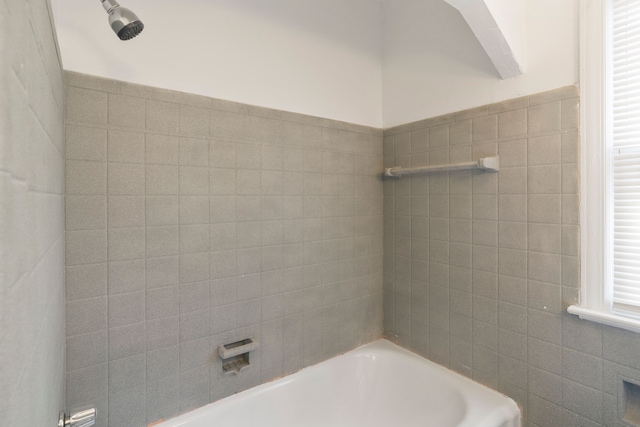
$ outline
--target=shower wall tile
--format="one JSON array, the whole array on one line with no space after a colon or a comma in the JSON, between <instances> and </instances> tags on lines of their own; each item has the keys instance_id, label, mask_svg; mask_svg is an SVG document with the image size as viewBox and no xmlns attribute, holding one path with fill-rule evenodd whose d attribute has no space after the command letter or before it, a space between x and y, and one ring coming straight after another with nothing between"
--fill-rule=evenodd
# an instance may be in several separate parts
<instances>
[{"instance_id":1,"label":"shower wall tile","mask_svg":"<svg viewBox=\"0 0 640 427\"><path fill-rule=\"evenodd\" d=\"M103 396L106 396L108 387L108 375L107 364L103 363L69 372L67 376L66 391L66 396L67 402L90 402ZM78 405L71 403L72 406Z\"/></svg>"},{"instance_id":2,"label":"shower wall tile","mask_svg":"<svg viewBox=\"0 0 640 427\"><path fill-rule=\"evenodd\" d=\"M144 289L145 277L145 265L144 260L140 259L136 260L131 260L108 263L108 291L110 295L136 291Z\"/></svg>"},{"instance_id":3,"label":"shower wall tile","mask_svg":"<svg viewBox=\"0 0 640 427\"><path fill-rule=\"evenodd\" d=\"M153 165L146 165L145 170L145 195L178 195L178 166L162 165Z\"/></svg>"},{"instance_id":4,"label":"shower wall tile","mask_svg":"<svg viewBox=\"0 0 640 427\"><path fill-rule=\"evenodd\" d=\"M106 229L107 198L103 196L67 196L65 201L66 203L66 213L68 216L68 222L72 225L67 229L70 230Z\"/></svg>"},{"instance_id":5,"label":"shower wall tile","mask_svg":"<svg viewBox=\"0 0 640 427\"><path fill-rule=\"evenodd\" d=\"M104 92L71 86L68 86L66 92L66 109L65 118L68 122L81 124L106 126L108 114L108 94Z\"/></svg>"},{"instance_id":6,"label":"shower wall tile","mask_svg":"<svg viewBox=\"0 0 640 427\"><path fill-rule=\"evenodd\" d=\"M142 321L141 323L133 324L121 327L110 328L108 332L108 360L115 360L143 353L145 352L145 325Z\"/></svg>"},{"instance_id":7,"label":"shower wall tile","mask_svg":"<svg viewBox=\"0 0 640 427\"><path fill-rule=\"evenodd\" d=\"M382 131L375 129L67 72L70 103L67 107L67 278L69 406L104 401L103 426L143 426L297 370L382 336L382 300L383 190L379 174L382 167ZM217 346L249 337L262 343L251 359L253 367L236 378L222 377ZM74 383L91 368L100 376L100 388L85 395ZM413 209L427 216L429 203L425 196ZM429 134L425 134L414 146L427 150ZM436 144L448 135L446 124L434 138ZM429 274L425 261L415 270L421 277ZM413 143L410 138L404 143L408 154Z\"/></svg>"},{"instance_id":8,"label":"shower wall tile","mask_svg":"<svg viewBox=\"0 0 640 427\"><path fill-rule=\"evenodd\" d=\"M108 116L109 126L114 127L127 128L131 129L144 130L145 104L144 100L139 98L115 94L108 94Z\"/></svg>"},{"instance_id":9,"label":"shower wall tile","mask_svg":"<svg viewBox=\"0 0 640 427\"><path fill-rule=\"evenodd\" d=\"M145 137L144 133L136 132L130 132L114 130L110 130L108 133L108 161L113 162L138 163L144 163L145 155Z\"/></svg>"},{"instance_id":10,"label":"shower wall tile","mask_svg":"<svg viewBox=\"0 0 640 427\"><path fill-rule=\"evenodd\" d=\"M109 396L109 411L108 416L109 424L126 425L126 424L139 425L143 425L145 421L146 406L145 397L146 391L143 385L138 387L125 390L125 391L115 394Z\"/></svg>"},{"instance_id":11,"label":"shower wall tile","mask_svg":"<svg viewBox=\"0 0 640 427\"><path fill-rule=\"evenodd\" d=\"M107 267L106 263L93 264L74 266L67 266L66 271L66 293L67 301L72 301L80 299L89 298L107 295Z\"/></svg>"},{"instance_id":12,"label":"shower wall tile","mask_svg":"<svg viewBox=\"0 0 640 427\"><path fill-rule=\"evenodd\" d=\"M67 358L66 363L66 370L71 371L89 366L101 364L107 362L107 353L106 349L107 341L107 336L106 331L102 330L95 333L86 334L67 339L67 351L74 358Z\"/></svg>"},{"instance_id":13,"label":"shower wall tile","mask_svg":"<svg viewBox=\"0 0 640 427\"><path fill-rule=\"evenodd\" d=\"M580 281L579 248L579 103L577 87L570 87L387 129L383 139L384 167L447 163L472 160L489 155L499 155L501 169L497 174L452 172L384 181L384 328L387 338L512 397L522 408L524 425L538 426L581 425L615 425L619 376L640 379L638 361L631 356L638 340L634 334L577 319L566 313L566 306L576 300ZM426 267L419 263L425 258L431 261ZM603 382L611 387L603 394ZM428 197L428 208L422 201Z\"/></svg>"},{"instance_id":14,"label":"shower wall tile","mask_svg":"<svg viewBox=\"0 0 640 427\"><path fill-rule=\"evenodd\" d=\"M71 336L98 331L107 327L107 301L106 297L99 297L90 299L73 301L68 303L67 308L67 330L68 336Z\"/></svg>"},{"instance_id":15,"label":"shower wall tile","mask_svg":"<svg viewBox=\"0 0 640 427\"><path fill-rule=\"evenodd\" d=\"M174 103L160 101L148 99L146 101L146 131L155 132L170 135L174 135L178 133L179 113L179 105Z\"/></svg>"},{"instance_id":16,"label":"shower wall tile","mask_svg":"<svg viewBox=\"0 0 640 427\"><path fill-rule=\"evenodd\" d=\"M107 246L107 238L105 230L81 230L79 231L70 231L66 233L66 265L71 266L106 262Z\"/></svg>"},{"instance_id":17,"label":"shower wall tile","mask_svg":"<svg viewBox=\"0 0 640 427\"><path fill-rule=\"evenodd\" d=\"M180 133L184 135L203 137L208 136L210 115L208 109L189 105L180 105L180 117L179 121Z\"/></svg>"},{"instance_id":18,"label":"shower wall tile","mask_svg":"<svg viewBox=\"0 0 640 427\"><path fill-rule=\"evenodd\" d=\"M175 165L179 163L179 139L173 136L149 133L145 133L145 162L148 164L170 164Z\"/></svg>"},{"instance_id":19,"label":"shower wall tile","mask_svg":"<svg viewBox=\"0 0 640 427\"><path fill-rule=\"evenodd\" d=\"M107 184L107 166L105 162L73 161L66 161L65 173L66 171L66 185L65 190L67 195L102 195L106 194Z\"/></svg>"},{"instance_id":20,"label":"shower wall tile","mask_svg":"<svg viewBox=\"0 0 640 427\"><path fill-rule=\"evenodd\" d=\"M108 209L108 224L110 228L141 227L145 225L145 215L144 196L109 196L107 205Z\"/></svg>"},{"instance_id":21,"label":"shower wall tile","mask_svg":"<svg viewBox=\"0 0 640 427\"><path fill-rule=\"evenodd\" d=\"M65 159L70 160L105 161L107 150L107 130L88 126L66 125L66 132Z\"/></svg>"}]
</instances>

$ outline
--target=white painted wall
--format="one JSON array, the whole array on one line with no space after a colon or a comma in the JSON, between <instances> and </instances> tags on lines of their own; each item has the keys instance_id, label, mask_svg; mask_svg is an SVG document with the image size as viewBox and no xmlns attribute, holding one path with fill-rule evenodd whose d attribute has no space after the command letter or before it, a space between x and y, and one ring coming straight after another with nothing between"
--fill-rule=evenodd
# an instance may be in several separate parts
<instances>
[{"instance_id":1,"label":"white painted wall","mask_svg":"<svg viewBox=\"0 0 640 427\"><path fill-rule=\"evenodd\" d=\"M138 38L125 42L120 41L111 30L99 0L52 0L64 69L131 82L176 90L378 127L382 127L380 43L381 9L379 0L334 0L312 1L288 0L121 0L120 4L133 10L145 23L145 30Z\"/></svg>"},{"instance_id":2,"label":"white painted wall","mask_svg":"<svg viewBox=\"0 0 640 427\"><path fill-rule=\"evenodd\" d=\"M578 0L517 0L526 3L524 65L524 75L513 79L501 80L492 64L459 12L442 0L386 0L383 9L383 126L388 127L560 87L578 82ZM501 15L497 22L505 18Z\"/></svg>"},{"instance_id":3,"label":"white painted wall","mask_svg":"<svg viewBox=\"0 0 640 427\"><path fill-rule=\"evenodd\" d=\"M441 0L121 0L122 5L135 11L147 26L141 37L122 43L111 31L99 0L53 0L64 69L110 78L372 126L387 127L565 86L578 82L578 0L486 0L524 68L523 76L503 81L459 12ZM519 16L519 27L509 16Z\"/></svg>"}]
</instances>

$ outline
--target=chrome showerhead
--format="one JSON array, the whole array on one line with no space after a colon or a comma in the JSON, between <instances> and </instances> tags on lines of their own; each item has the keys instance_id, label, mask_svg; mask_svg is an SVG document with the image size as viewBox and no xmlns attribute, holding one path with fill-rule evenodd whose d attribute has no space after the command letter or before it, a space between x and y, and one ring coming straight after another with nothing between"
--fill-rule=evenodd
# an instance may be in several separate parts
<instances>
[{"instance_id":1,"label":"chrome showerhead","mask_svg":"<svg viewBox=\"0 0 640 427\"><path fill-rule=\"evenodd\" d=\"M135 14L131 10L122 7L114 0L101 0L103 6L109 16L109 22L113 30L121 40L128 40L138 35L144 29L144 25Z\"/></svg>"}]
</instances>

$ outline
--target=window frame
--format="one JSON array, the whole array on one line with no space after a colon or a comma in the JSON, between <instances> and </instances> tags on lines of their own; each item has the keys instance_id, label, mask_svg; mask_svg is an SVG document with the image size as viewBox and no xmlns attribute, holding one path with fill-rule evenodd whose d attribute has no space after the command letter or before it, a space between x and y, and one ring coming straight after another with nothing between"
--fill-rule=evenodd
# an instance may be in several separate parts
<instances>
[{"instance_id":1,"label":"window frame","mask_svg":"<svg viewBox=\"0 0 640 427\"><path fill-rule=\"evenodd\" d=\"M581 175L580 179L581 263L581 292L579 304L569 306L567 311L584 319L640 333L640 317L613 312L612 285L607 283L611 246L611 241L607 221L610 217L607 187L610 174L607 149L607 87L608 83L606 78L610 68L607 58L607 23L609 11L608 0L586 0L580 2L580 79L581 93L580 114L581 124L580 151Z\"/></svg>"}]
</instances>

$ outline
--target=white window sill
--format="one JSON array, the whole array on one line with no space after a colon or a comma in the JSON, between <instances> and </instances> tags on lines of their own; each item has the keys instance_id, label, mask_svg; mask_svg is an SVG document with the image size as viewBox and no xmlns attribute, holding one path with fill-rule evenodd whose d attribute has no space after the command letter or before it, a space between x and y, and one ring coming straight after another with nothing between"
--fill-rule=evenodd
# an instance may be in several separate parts
<instances>
[{"instance_id":1,"label":"white window sill","mask_svg":"<svg viewBox=\"0 0 640 427\"><path fill-rule=\"evenodd\" d=\"M640 320L616 314L594 310L576 305L572 305L567 308L568 313L576 315L581 319L591 321L610 326L616 327L638 333L640 333Z\"/></svg>"}]
</instances>

